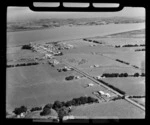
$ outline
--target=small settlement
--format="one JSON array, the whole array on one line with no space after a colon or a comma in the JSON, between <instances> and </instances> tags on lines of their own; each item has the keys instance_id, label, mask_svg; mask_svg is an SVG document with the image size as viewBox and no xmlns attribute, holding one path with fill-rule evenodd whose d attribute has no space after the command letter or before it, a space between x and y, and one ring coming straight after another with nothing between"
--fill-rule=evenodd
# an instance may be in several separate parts
<instances>
[{"instance_id":1,"label":"small settlement","mask_svg":"<svg viewBox=\"0 0 150 125\"><path fill-rule=\"evenodd\" d=\"M54 56L60 56L64 54L59 50L68 49L70 49L74 47L73 45L64 43L59 44L54 42L53 44L53 42L51 43L39 44L30 42L29 46L32 48L32 51L37 52L38 52L44 55L43 59L44 57L44 59L48 59L48 63L53 66L59 64L59 61L55 59L54 60ZM68 70L66 67L65 68Z\"/></svg>"}]
</instances>

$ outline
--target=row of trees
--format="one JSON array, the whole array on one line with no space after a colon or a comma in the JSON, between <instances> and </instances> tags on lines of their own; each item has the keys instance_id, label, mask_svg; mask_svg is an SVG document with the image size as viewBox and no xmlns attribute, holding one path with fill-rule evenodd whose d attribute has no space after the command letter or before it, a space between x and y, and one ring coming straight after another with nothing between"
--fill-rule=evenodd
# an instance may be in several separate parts
<instances>
[{"instance_id":1,"label":"row of trees","mask_svg":"<svg viewBox=\"0 0 150 125\"><path fill-rule=\"evenodd\" d=\"M133 67L139 69L139 67L134 65L132 65Z\"/></svg>"},{"instance_id":2,"label":"row of trees","mask_svg":"<svg viewBox=\"0 0 150 125\"><path fill-rule=\"evenodd\" d=\"M129 63L118 59L116 59L116 61L129 65Z\"/></svg>"},{"instance_id":3,"label":"row of trees","mask_svg":"<svg viewBox=\"0 0 150 125\"><path fill-rule=\"evenodd\" d=\"M121 46L124 47L136 47L140 45L134 44L135 45L129 44Z\"/></svg>"},{"instance_id":4,"label":"row of trees","mask_svg":"<svg viewBox=\"0 0 150 125\"><path fill-rule=\"evenodd\" d=\"M42 107L33 107L33 109L32 107L30 111L32 112L42 110Z\"/></svg>"},{"instance_id":5,"label":"row of trees","mask_svg":"<svg viewBox=\"0 0 150 125\"><path fill-rule=\"evenodd\" d=\"M129 96L129 98L145 98L145 96Z\"/></svg>"},{"instance_id":6,"label":"row of trees","mask_svg":"<svg viewBox=\"0 0 150 125\"><path fill-rule=\"evenodd\" d=\"M139 44L141 45L133 44L135 45L131 44L128 44L126 45L121 46L119 45L114 46L117 48L122 47L136 47L141 46L145 46L145 44Z\"/></svg>"},{"instance_id":7,"label":"row of trees","mask_svg":"<svg viewBox=\"0 0 150 125\"><path fill-rule=\"evenodd\" d=\"M142 74L136 73L135 73L132 75L128 75L128 73L119 73L121 74L117 73L104 73L104 75L103 73L101 77L134 77L145 76L145 73L140 73Z\"/></svg>"},{"instance_id":8,"label":"row of trees","mask_svg":"<svg viewBox=\"0 0 150 125\"><path fill-rule=\"evenodd\" d=\"M55 110L57 113L59 118L64 118L62 117L67 115L71 112L71 108L68 107L73 106L77 106L88 103L98 103L98 99L88 96L90 97L85 97L73 98L72 100L64 102L62 101L63 102L59 101L55 101L53 104L49 103L51 104L46 104L43 108L43 111L42 108L43 107L34 107L30 110L31 112L42 110L41 112L40 113L41 116L45 116L50 114L51 112L51 110ZM17 115L19 115L24 112L27 112L27 107L23 106L22 106L18 108L15 108L13 112Z\"/></svg>"},{"instance_id":9,"label":"row of trees","mask_svg":"<svg viewBox=\"0 0 150 125\"><path fill-rule=\"evenodd\" d=\"M113 89L121 94L125 95L126 93L118 88L114 87L116 86L110 85L110 84L103 81L99 79L96 79L99 81L104 84Z\"/></svg>"},{"instance_id":10,"label":"row of trees","mask_svg":"<svg viewBox=\"0 0 150 125\"><path fill-rule=\"evenodd\" d=\"M89 96L90 97L85 97L73 98L72 100L64 102L56 101L52 104L48 104L44 106L46 107L44 107L42 113L41 111L40 115L48 115L50 113L50 109L54 109L58 114L58 117L61 118L66 115L68 115L71 111L72 110L68 107L73 106L77 106L88 103L98 103L98 99L94 98Z\"/></svg>"},{"instance_id":11,"label":"row of trees","mask_svg":"<svg viewBox=\"0 0 150 125\"><path fill-rule=\"evenodd\" d=\"M145 49L137 49L134 51L145 51Z\"/></svg>"},{"instance_id":12,"label":"row of trees","mask_svg":"<svg viewBox=\"0 0 150 125\"><path fill-rule=\"evenodd\" d=\"M96 43L100 44L104 44L102 42L94 40L86 39L82 39L85 41Z\"/></svg>"},{"instance_id":13,"label":"row of trees","mask_svg":"<svg viewBox=\"0 0 150 125\"><path fill-rule=\"evenodd\" d=\"M40 63L34 62L32 63L25 63L13 65L7 65L7 68L13 67L24 66L36 65Z\"/></svg>"},{"instance_id":14,"label":"row of trees","mask_svg":"<svg viewBox=\"0 0 150 125\"><path fill-rule=\"evenodd\" d=\"M30 45L24 45L23 44L22 49L26 49L31 50L32 48L33 47L29 44Z\"/></svg>"},{"instance_id":15,"label":"row of trees","mask_svg":"<svg viewBox=\"0 0 150 125\"><path fill-rule=\"evenodd\" d=\"M122 74L117 73L113 73L109 74L110 73L105 73L100 77L128 77L128 74L126 73L120 73Z\"/></svg>"}]
</instances>

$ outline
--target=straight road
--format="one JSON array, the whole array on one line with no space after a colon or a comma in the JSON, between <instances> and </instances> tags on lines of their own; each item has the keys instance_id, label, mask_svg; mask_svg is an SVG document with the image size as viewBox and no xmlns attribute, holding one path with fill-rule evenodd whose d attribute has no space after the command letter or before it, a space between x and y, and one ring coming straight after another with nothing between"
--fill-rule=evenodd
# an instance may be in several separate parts
<instances>
[{"instance_id":1,"label":"straight road","mask_svg":"<svg viewBox=\"0 0 150 125\"><path fill-rule=\"evenodd\" d=\"M97 79L93 78L93 77L86 73L71 65L67 63L67 62L63 60L63 64L64 63L69 66L71 67L77 72L81 74L94 82L99 85L100 85L110 91L122 97L124 97L124 95L111 88L104 84L102 83L105 81L101 80L97 81ZM129 98L125 96L124 100L125 100L137 107L143 110L144 111L145 111L145 107L137 103Z\"/></svg>"}]
</instances>

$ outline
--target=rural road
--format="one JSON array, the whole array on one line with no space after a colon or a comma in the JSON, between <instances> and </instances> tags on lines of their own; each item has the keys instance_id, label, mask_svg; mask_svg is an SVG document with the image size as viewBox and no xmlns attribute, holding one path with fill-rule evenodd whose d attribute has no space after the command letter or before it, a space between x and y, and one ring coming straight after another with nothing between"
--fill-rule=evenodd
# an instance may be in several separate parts
<instances>
[{"instance_id":1,"label":"rural road","mask_svg":"<svg viewBox=\"0 0 150 125\"><path fill-rule=\"evenodd\" d=\"M125 95L121 94L113 89L102 83L105 81L101 80L97 81L97 80L88 74L71 65L67 63L67 62L63 60L63 63L71 67L77 72L83 75L97 84L100 85L110 91L122 97ZM144 111L145 111L145 107L139 104L127 97L125 97L124 100L128 101L128 102L137 107L143 110Z\"/></svg>"}]
</instances>

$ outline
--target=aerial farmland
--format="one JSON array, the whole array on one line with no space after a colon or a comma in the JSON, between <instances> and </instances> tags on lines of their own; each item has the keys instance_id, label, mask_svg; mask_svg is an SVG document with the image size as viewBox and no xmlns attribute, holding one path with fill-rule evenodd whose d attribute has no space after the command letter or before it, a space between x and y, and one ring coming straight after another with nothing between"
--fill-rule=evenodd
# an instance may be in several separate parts
<instances>
[{"instance_id":1,"label":"aerial farmland","mask_svg":"<svg viewBox=\"0 0 150 125\"><path fill-rule=\"evenodd\" d=\"M18 27L16 23L8 23L7 34L7 45L6 90L6 110L8 118L46 118L44 119L71 116L75 118L81 117L92 118L145 118L145 37L145 20L138 18L117 18L116 20L109 18L90 18L71 19L72 21L65 19L56 19L57 26L53 24L54 19L47 20L47 27L42 27L46 21L41 20L29 23L18 23ZM98 22L103 21L107 22L105 25ZM29 28L29 24L34 26ZM27 28L17 28L21 26ZM128 23L123 22L126 19ZM35 26L39 24L39 28ZM95 24L90 23L95 21ZM111 23L108 21L113 20ZM115 21L120 23L115 23Z\"/></svg>"}]
</instances>

